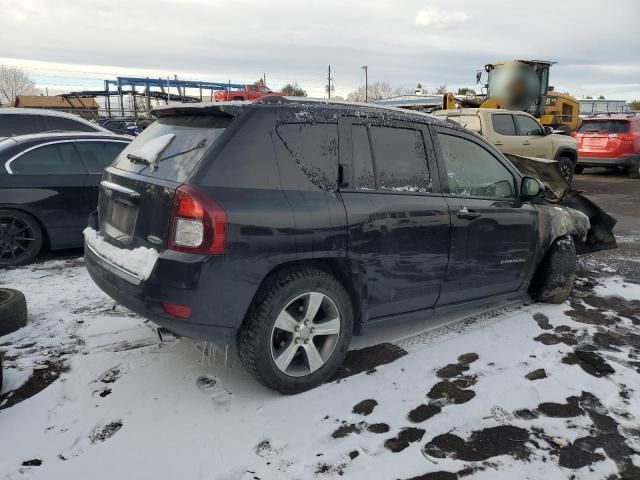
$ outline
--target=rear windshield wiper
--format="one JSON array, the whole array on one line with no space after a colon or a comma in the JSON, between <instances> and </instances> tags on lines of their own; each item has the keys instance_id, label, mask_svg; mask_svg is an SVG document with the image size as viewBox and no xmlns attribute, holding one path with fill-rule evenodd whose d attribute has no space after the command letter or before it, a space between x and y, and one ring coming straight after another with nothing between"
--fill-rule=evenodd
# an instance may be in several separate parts
<instances>
[{"instance_id":1,"label":"rear windshield wiper","mask_svg":"<svg viewBox=\"0 0 640 480\"><path fill-rule=\"evenodd\" d=\"M191 148L171 155L155 161L151 161L144 157L129 153L126 158L130 160L133 163L142 163L146 166L150 166L152 171L158 168L159 163L176 157L199 149L204 147L206 143L206 139L202 139L198 144ZM144 166L141 170L144 170Z\"/></svg>"}]
</instances>

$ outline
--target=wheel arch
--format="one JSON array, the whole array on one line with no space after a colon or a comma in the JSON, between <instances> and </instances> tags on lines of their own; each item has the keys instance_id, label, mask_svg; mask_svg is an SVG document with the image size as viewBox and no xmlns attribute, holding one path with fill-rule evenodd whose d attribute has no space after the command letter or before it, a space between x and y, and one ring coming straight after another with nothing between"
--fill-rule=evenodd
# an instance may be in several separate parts
<instances>
[{"instance_id":1,"label":"wheel arch","mask_svg":"<svg viewBox=\"0 0 640 480\"><path fill-rule=\"evenodd\" d=\"M570 159L574 165L574 167L577 163L578 155L577 156L577 151L569 147L561 147L556 153L554 159L557 160L561 157L566 157Z\"/></svg>"},{"instance_id":2,"label":"wheel arch","mask_svg":"<svg viewBox=\"0 0 640 480\"><path fill-rule=\"evenodd\" d=\"M42 247L49 249L51 248L49 233L45 225L45 224L35 210L26 206L22 205L10 204L0 204L0 210L14 210L19 211L28 215L32 217L37 223L41 230L42 235L43 239L43 243Z\"/></svg>"},{"instance_id":3,"label":"wheel arch","mask_svg":"<svg viewBox=\"0 0 640 480\"><path fill-rule=\"evenodd\" d=\"M348 294L352 304L354 319L354 334L359 335L362 324L367 320L367 310L366 299L368 298L366 282L366 277L358 263L346 258L327 257L323 258L294 260L280 264L272 268L264 277L258 286L248 307L244 317L250 312L255 302L259 300L260 293L267 281L275 275L288 270L311 268L326 272L331 275L344 287Z\"/></svg>"}]
</instances>

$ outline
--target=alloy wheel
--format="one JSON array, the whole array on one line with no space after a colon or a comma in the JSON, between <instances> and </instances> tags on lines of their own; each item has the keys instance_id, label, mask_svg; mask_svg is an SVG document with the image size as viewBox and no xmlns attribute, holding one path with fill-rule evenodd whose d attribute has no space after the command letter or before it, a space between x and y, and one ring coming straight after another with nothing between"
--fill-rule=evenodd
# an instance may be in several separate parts
<instances>
[{"instance_id":1,"label":"alloy wheel","mask_svg":"<svg viewBox=\"0 0 640 480\"><path fill-rule=\"evenodd\" d=\"M25 257L30 255L32 246L36 240L36 234L32 226L23 219L12 216L2 216L0 219L0 263L9 264L19 263Z\"/></svg>"},{"instance_id":2,"label":"alloy wheel","mask_svg":"<svg viewBox=\"0 0 640 480\"><path fill-rule=\"evenodd\" d=\"M288 376L299 377L309 375L320 369L330 358L334 351L339 339L341 330L341 319L335 303L325 294L317 292L309 292L297 296L284 307L277 317L271 335L271 356L277 368Z\"/></svg>"}]
</instances>

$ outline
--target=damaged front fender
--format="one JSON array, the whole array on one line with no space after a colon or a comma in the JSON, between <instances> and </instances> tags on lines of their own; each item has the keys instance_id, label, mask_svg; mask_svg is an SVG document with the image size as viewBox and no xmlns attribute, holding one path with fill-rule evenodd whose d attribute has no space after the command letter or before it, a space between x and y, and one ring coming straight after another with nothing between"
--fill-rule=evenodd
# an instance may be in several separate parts
<instances>
[{"instance_id":1,"label":"damaged front fender","mask_svg":"<svg viewBox=\"0 0 640 480\"><path fill-rule=\"evenodd\" d=\"M535 206L540 215L540 232L543 251L556 239L566 235L571 235L575 238L577 254L581 254L616 248L616 242L613 232L613 228L617 221L579 191L573 190L559 171L556 161L517 156L513 155L506 155L512 163L523 175L538 178L546 187L544 196Z\"/></svg>"}]
</instances>

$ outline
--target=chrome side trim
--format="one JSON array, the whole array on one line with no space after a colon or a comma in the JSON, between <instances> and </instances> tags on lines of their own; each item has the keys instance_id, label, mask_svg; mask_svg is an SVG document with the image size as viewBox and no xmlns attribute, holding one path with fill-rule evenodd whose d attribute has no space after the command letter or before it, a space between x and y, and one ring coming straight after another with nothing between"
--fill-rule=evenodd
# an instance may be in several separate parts
<instances>
[{"instance_id":1,"label":"chrome side trim","mask_svg":"<svg viewBox=\"0 0 640 480\"><path fill-rule=\"evenodd\" d=\"M142 284L142 279L137 276L132 272L129 271L124 268L117 265L101 256L100 254L85 241L85 247L94 255L97 262L104 268L120 278L136 286Z\"/></svg>"},{"instance_id":2,"label":"chrome side trim","mask_svg":"<svg viewBox=\"0 0 640 480\"><path fill-rule=\"evenodd\" d=\"M102 187L122 193L127 195L133 198L140 198L140 194L132 189L122 186L106 180L103 180L99 183Z\"/></svg>"}]
</instances>

